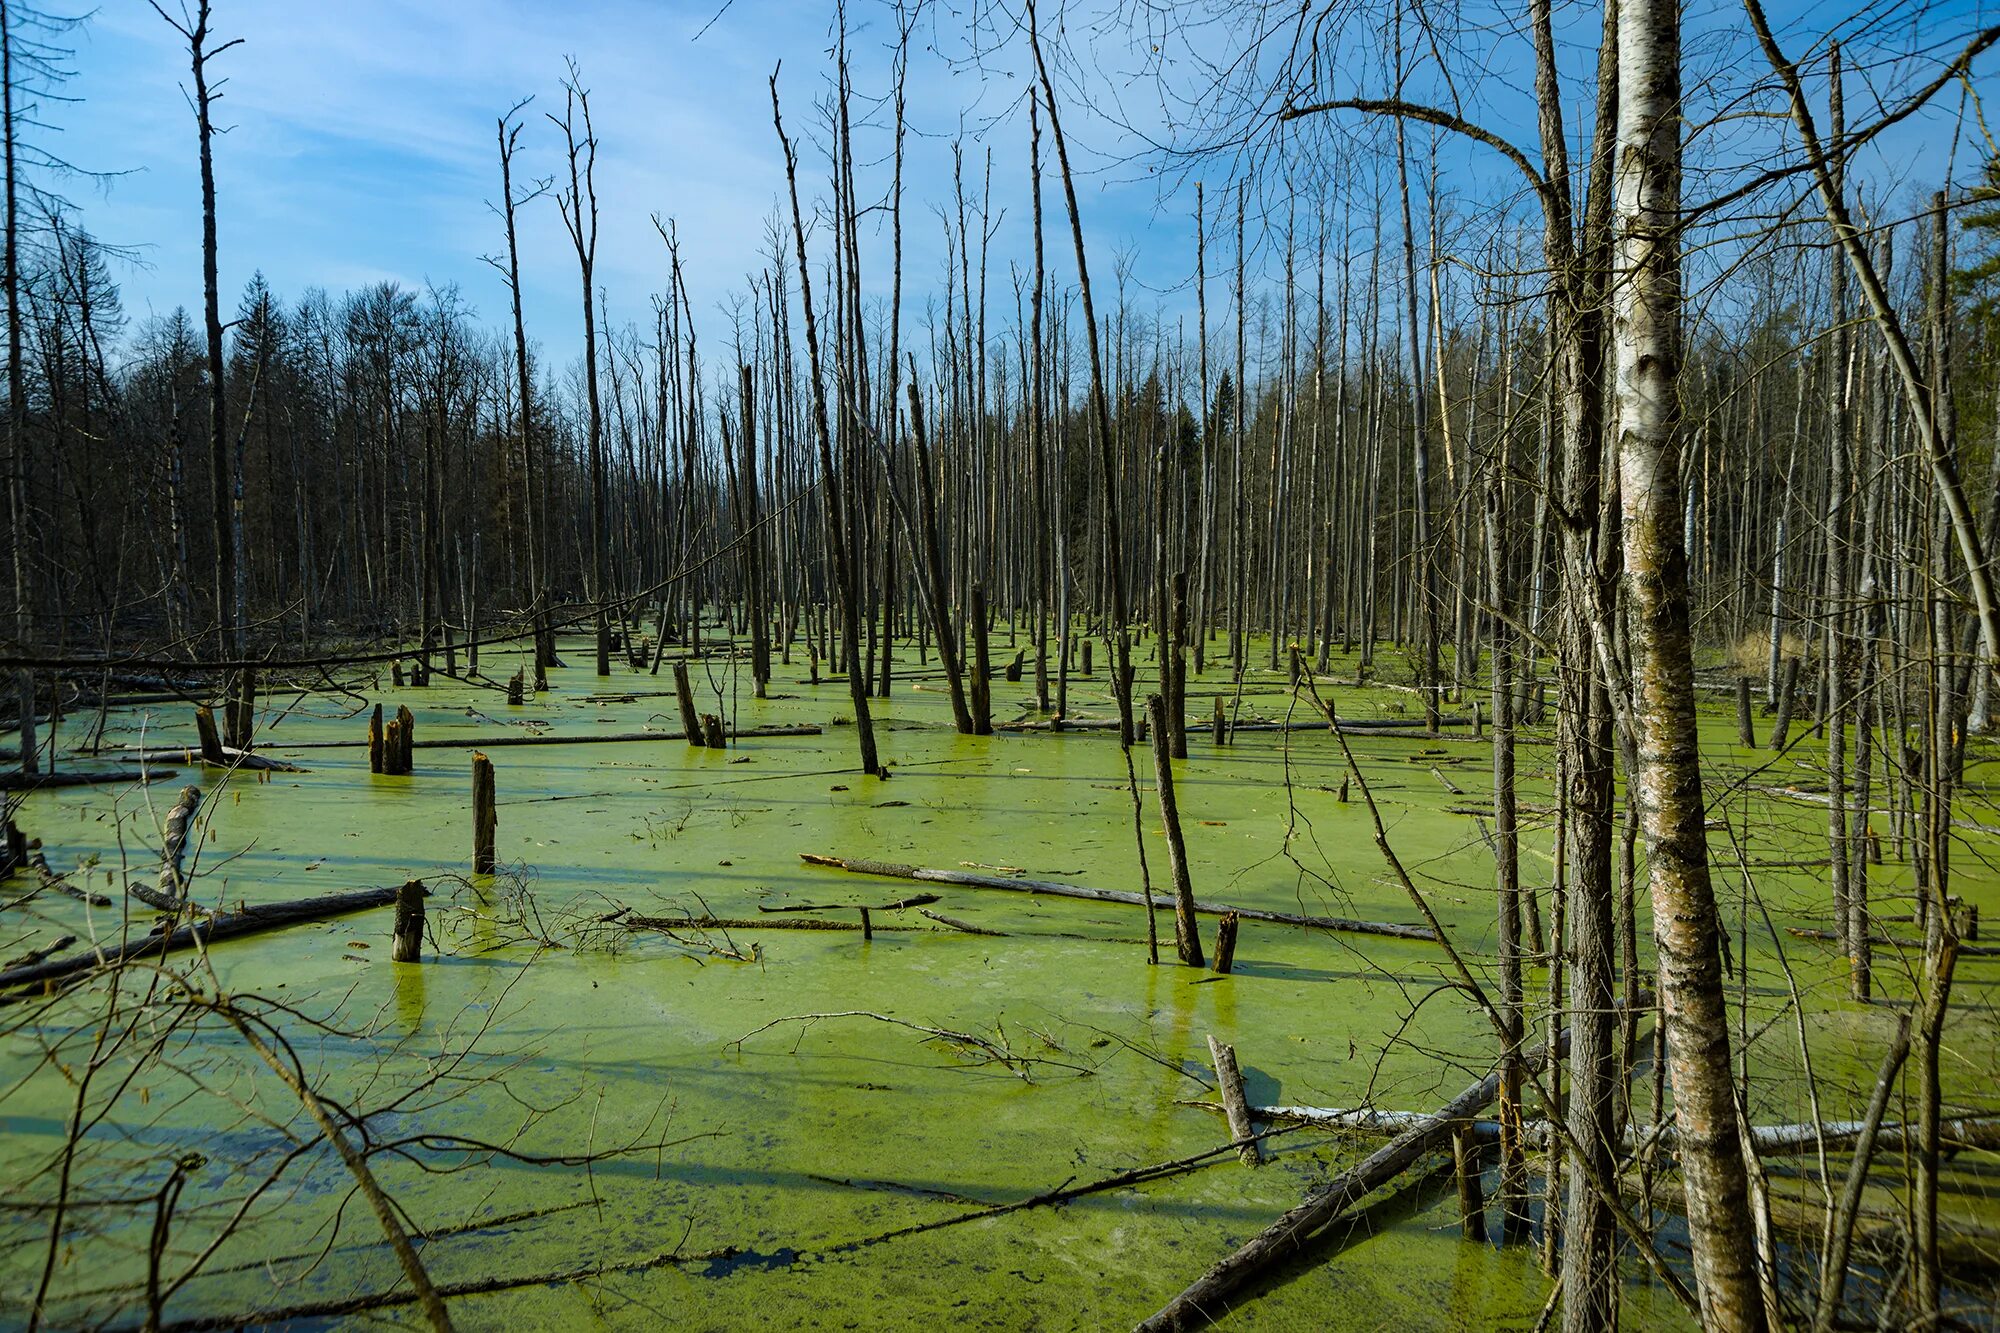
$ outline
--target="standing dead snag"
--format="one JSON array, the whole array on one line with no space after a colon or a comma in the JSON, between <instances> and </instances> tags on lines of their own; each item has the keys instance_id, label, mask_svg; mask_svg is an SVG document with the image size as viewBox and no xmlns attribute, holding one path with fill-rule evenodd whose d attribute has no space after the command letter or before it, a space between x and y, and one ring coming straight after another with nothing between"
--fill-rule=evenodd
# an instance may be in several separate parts
<instances>
[{"instance_id":1,"label":"standing dead snag","mask_svg":"<svg viewBox=\"0 0 2000 1333\"><path fill-rule=\"evenodd\" d=\"M368 731L369 764L371 773L383 773L386 754L382 704L378 702L374 705Z\"/></svg>"},{"instance_id":2,"label":"standing dead snag","mask_svg":"<svg viewBox=\"0 0 2000 1333\"><path fill-rule=\"evenodd\" d=\"M1147 708L1150 717L1160 813L1165 832L1174 897L1177 950L1183 962L1190 966L1202 967L1203 958L1185 849L1175 798L1171 762L1171 731L1166 720L1164 700L1159 694L1148 696Z\"/></svg>"},{"instance_id":3,"label":"standing dead snag","mask_svg":"<svg viewBox=\"0 0 2000 1333\"><path fill-rule=\"evenodd\" d=\"M420 880L406 881L397 892L392 937L392 961L400 963L416 963L421 961L423 936L425 928L425 905L426 890Z\"/></svg>"},{"instance_id":4,"label":"standing dead snag","mask_svg":"<svg viewBox=\"0 0 2000 1333\"><path fill-rule=\"evenodd\" d=\"M492 874L495 868L496 788L494 765L484 753L476 753L471 757L473 820L473 844L472 869L474 874Z\"/></svg>"},{"instance_id":5,"label":"standing dead snag","mask_svg":"<svg viewBox=\"0 0 2000 1333\"><path fill-rule=\"evenodd\" d=\"M682 659L673 662L673 673L675 692L685 738L690 746L704 746L706 742L700 718L696 710L686 660Z\"/></svg>"}]
</instances>

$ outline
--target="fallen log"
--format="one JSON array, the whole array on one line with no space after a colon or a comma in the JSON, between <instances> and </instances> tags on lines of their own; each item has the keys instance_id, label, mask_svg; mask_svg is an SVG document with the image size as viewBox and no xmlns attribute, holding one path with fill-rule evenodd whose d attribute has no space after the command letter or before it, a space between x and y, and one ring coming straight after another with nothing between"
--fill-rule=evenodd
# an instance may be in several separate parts
<instances>
[{"instance_id":1,"label":"fallen log","mask_svg":"<svg viewBox=\"0 0 2000 1333\"><path fill-rule=\"evenodd\" d=\"M0 989L40 984L69 977L99 967L188 947L198 941L205 944L394 903L399 892L397 887L364 889L272 904L244 906L162 934L158 932L34 965L0 972Z\"/></svg>"},{"instance_id":2,"label":"fallen log","mask_svg":"<svg viewBox=\"0 0 2000 1333\"><path fill-rule=\"evenodd\" d=\"M37 850L29 860L29 867L36 875L42 889L58 892L94 907L107 908L113 905L113 900L109 896L87 891L69 883L69 875L56 875L48 864L45 854Z\"/></svg>"},{"instance_id":3,"label":"fallen log","mask_svg":"<svg viewBox=\"0 0 2000 1333\"><path fill-rule=\"evenodd\" d=\"M1247 1107L1249 1118L1273 1123L1305 1125L1335 1131L1396 1135L1423 1125L1434 1117L1426 1113L1366 1108L1334 1108L1280 1105ZM1800 1156L1817 1152L1822 1142L1829 1153L1847 1152L1856 1145L1866 1125L1860 1119L1753 1126L1750 1135L1756 1151L1763 1156ZM2000 1114L1943 1120L1939 1127L1941 1145L1947 1150L2000 1150ZM1671 1121L1655 1126L1626 1130L1618 1146L1621 1153L1629 1155L1654 1146L1672 1151L1677 1143L1677 1131ZM1524 1120L1520 1130L1523 1146L1541 1151L1562 1140L1546 1120ZM1906 1133L1913 1147L1916 1126L1889 1121L1878 1128L1876 1149L1904 1147ZM1499 1142L1501 1124L1488 1118L1463 1122L1481 1144ZM1225 1116L1228 1108L1221 1103L1191 1100L1180 1103Z\"/></svg>"},{"instance_id":4,"label":"fallen log","mask_svg":"<svg viewBox=\"0 0 2000 1333\"><path fill-rule=\"evenodd\" d=\"M1870 935L1868 941L1871 945L1906 948L1920 953L1925 947L1923 940L1897 938L1884 935ZM1842 938L1834 932L1818 929L1799 927L1787 927L1787 934L1804 939L1837 942ZM1961 956L2000 956L2000 946L1982 945L1961 942L1955 951Z\"/></svg>"},{"instance_id":5,"label":"fallen log","mask_svg":"<svg viewBox=\"0 0 2000 1333\"><path fill-rule=\"evenodd\" d=\"M1425 1155L1445 1148L1460 1125L1471 1120L1497 1097L1502 1077L1497 1068L1433 1113L1418 1120L1356 1166L1329 1182L1229 1255L1220 1260L1137 1328L1143 1333L1160 1333L1206 1327L1227 1311L1229 1298L1253 1277L1298 1252L1315 1235L1367 1195L1397 1177ZM1522 1066L1532 1073L1545 1065L1552 1044L1559 1056L1566 1049L1570 1031L1565 1028L1551 1042L1541 1044L1522 1055Z\"/></svg>"},{"instance_id":6,"label":"fallen log","mask_svg":"<svg viewBox=\"0 0 2000 1333\"><path fill-rule=\"evenodd\" d=\"M858 904L803 904L778 906L759 905L759 913L783 913L838 910L855 910L862 906ZM941 901L938 894L920 894L888 903L868 907L863 910L878 911L889 911L923 907Z\"/></svg>"},{"instance_id":7,"label":"fallen log","mask_svg":"<svg viewBox=\"0 0 2000 1333\"><path fill-rule=\"evenodd\" d=\"M802 853L799 858L809 864L834 868L853 873L952 884L964 887L1018 892L1146 907L1146 897L1138 892L1084 887L1039 880L999 877L871 860ZM1195 900L1192 909L1198 913L1218 916L1233 912L1242 919L1425 941L1436 939L1429 928L1399 924L1265 911ZM1172 910L1175 901L1169 895L1153 894L1153 906Z\"/></svg>"},{"instance_id":8,"label":"fallen log","mask_svg":"<svg viewBox=\"0 0 2000 1333\"><path fill-rule=\"evenodd\" d=\"M677 731L646 731L597 734L471 736L463 737L433 737L409 742L412 749L455 748L480 750L514 746L559 745L686 740L686 733ZM823 729L815 724L780 724L729 731L730 738L774 738L822 734ZM289 751L324 749L363 748L369 744L366 740L324 740L292 743L270 742L274 747ZM153 751L139 757L151 760ZM161 752L178 756L182 751Z\"/></svg>"},{"instance_id":9,"label":"fallen log","mask_svg":"<svg viewBox=\"0 0 2000 1333\"><path fill-rule=\"evenodd\" d=\"M144 783L164 774L171 774L180 766L178 759L183 752L176 751L163 763L150 756L140 755L140 761L148 763L148 768L26 774L16 771L0 772L0 790L27 790L127 783Z\"/></svg>"},{"instance_id":10,"label":"fallen log","mask_svg":"<svg viewBox=\"0 0 2000 1333\"><path fill-rule=\"evenodd\" d=\"M138 752L135 759L150 766L164 763L179 766L190 766L198 763L210 768L299 773L310 771L293 764L256 752L246 751L220 744L212 755L198 749L150 750Z\"/></svg>"},{"instance_id":11,"label":"fallen log","mask_svg":"<svg viewBox=\"0 0 2000 1333\"><path fill-rule=\"evenodd\" d=\"M834 931L860 932L863 928L861 923L801 917L724 918L711 916L678 917L629 916L622 919L621 925L634 930L735 929ZM876 931L909 932L932 931L931 927L876 925L871 928Z\"/></svg>"}]
</instances>

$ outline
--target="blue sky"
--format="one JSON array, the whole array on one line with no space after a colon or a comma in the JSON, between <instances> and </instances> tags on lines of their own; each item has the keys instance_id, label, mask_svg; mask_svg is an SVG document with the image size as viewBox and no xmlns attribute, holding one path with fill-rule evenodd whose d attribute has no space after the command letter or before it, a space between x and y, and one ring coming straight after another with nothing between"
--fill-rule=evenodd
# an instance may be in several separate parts
<instances>
[{"instance_id":1,"label":"blue sky","mask_svg":"<svg viewBox=\"0 0 2000 1333\"><path fill-rule=\"evenodd\" d=\"M735 0L717 17L718 0L584 0L570 5L507 0L345 0L338 4L219 0L213 22L223 36L244 38L217 66L227 78L217 120L231 128L216 144L224 302L229 308L255 268L287 299L314 284L337 291L375 281L457 283L486 323L506 317L505 289L480 257L500 250L493 118L522 96L535 94L532 111L559 110L564 56L574 56L594 97L602 220L598 275L615 321L646 318L648 294L665 288L666 256L649 216L677 220L697 311L712 346L725 321L718 307L761 262L765 223L784 186L764 81L781 58L788 128L796 136L813 125L812 100L826 89L832 5L814 0ZM128 172L103 187L69 185L86 224L107 242L138 247L139 262L119 274L134 319L200 302L198 183L184 46L144 0L107 0L75 36L75 102L48 107L56 150L89 169ZM941 282L944 242L935 208L951 201L949 141L965 134L971 190L993 148L995 206L1007 210L994 243L993 301L1011 308L1007 261L1028 262L1026 129L1019 103L1026 71L1019 44L975 68L965 62L964 11L939 9L920 36L909 95L913 131L905 225L912 321ZM1074 45L1131 129L1073 102L1064 107L1098 283L1109 286L1116 252L1130 254L1136 304L1186 312L1193 255L1189 174L1146 154L1147 140L1167 137L1158 97L1126 32L1090 39L1078 25ZM581 342L575 263L550 199L526 211L522 247L530 334L561 362ZM1522 143L1533 142L1524 99L1526 45L1501 31L1488 51L1469 46L1460 59L1479 69L1484 114ZM1949 126L1935 115L1902 129L1866 167L1914 186L1936 179ZM1449 147L1440 163L1453 217L1475 217L1515 190L1504 168ZM1710 0L1690 15L1691 68L1727 78L1739 41L1734 0ZM853 0L855 79L863 93L887 88L888 6ZM1883 9L1885 31L1940 36L1984 22L1975 4ZM1853 11L1774 4L1773 14L1795 52ZM559 166L557 131L532 114L519 170L545 176ZM1044 137L1050 262L1069 255L1051 147ZM1560 7L1579 51L1594 19L1585 8ZM887 185L887 162L863 163L864 191ZM1381 86L1378 74L1364 67L1339 72L1351 87ZM1212 321L1226 256L1210 251ZM1226 26L1191 29L1188 41L1227 41ZM1189 72L1170 42L1160 56L1173 78ZM1225 164L1207 166L1213 207ZM1502 27L1512 21L1504 6L1486 17ZM806 189L820 159L805 153ZM871 276L887 279L876 245Z\"/></svg>"}]
</instances>

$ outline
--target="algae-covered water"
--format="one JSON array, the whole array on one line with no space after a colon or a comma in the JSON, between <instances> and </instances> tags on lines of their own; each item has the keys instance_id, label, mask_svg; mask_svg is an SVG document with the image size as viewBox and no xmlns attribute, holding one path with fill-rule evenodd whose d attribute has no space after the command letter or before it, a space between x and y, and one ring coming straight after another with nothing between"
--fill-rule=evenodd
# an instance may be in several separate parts
<instances>
[{"instance_id":1,"label":"algae-covered water","mask_svg":"<svg viewBox=\"0 0 2000 1333\"><path fill-rule=\"evenodd\" d=\"M1377 1141L1300 1129L1275 1136L1257 1170L1228 1156L1146 1182L960 1222L968 1214L1218 1149L1229 1137L1211 1102L1207 1037L1235 1044L1253 1103L1431 1110L1488 1070L1491 1036L1432 944L1245 922L1230 976L1175 965L1167 913L1161 966L1148 966L1140 908L855 876L801 863L811 852L1136 890L1134 820L1116 737L1099 731L957 737L936 672L914 662L874 710L890 781L859 775L846 686L782 664L764 702L717 657L694 668L703 707L748 726L814 722L825 730L704 751L674 739L486 748L497 769L500 875L470 878L469 748L421 748L410 777L368 772L366 707L408 705L421 740L678 731L669 673L593 676L580 644L545 695L515 709L489 684L363 682L263 700L259 748L306 773L161 773L154 784L72 788L28 797L18 817L57 871L100 893L156 865L155 823L187 780L207 789L196 897L215 907L426 879L433 885L424 963L391 963L389 907L214 946L204 987L259 1015L350 1127L461 1327L673 1326L1087 1328L1129 1326ZM420 1322L383 1231L292 1095L226 1023L185 1017L141 976L123 982L119 1022L158 1023L79 1084L107 1010L102 983L0 1015L0 1323L23 1324L49 1257L50 1203L66 1188L67 1220L50 1275L46 1323L60 1327L141 1324L151 1253L167 1286L200 1255L201 1273L163 1296L165 1321ZM1833 947L1785 931L1827 925L1823 809L1752 788L1813 785L1816 741L1780 757L1737 750L1719 713L1712 725L1720 889L1738 938L1751 1112L1760 1124L1810 1120L1801 1028L1825 1118L1857 1114L1896 1011L1849 1005ZM1175 775L1197 896L1249 907L1415 923L1416 912L1385 871L1362 801L1338 799L1346 762L1324 731L1246 732L1219 748L1200 730ZM1548 1298L1537 1245L1462 1242L1452 1178L1431 1162L1222 1322L1243 1329L1529 1328ZM1352 739L1395 846L1462 947L1491 968L1490 749L1460 734ZM2000 1068L1992 1037L1993 964L1965 958L1945 1075L1954 1110L1989 1111ZM14 878L0 920L7 958L66 934L105 939L154 919L137 901L97 910ZM839 922L922 890L971 935L911 910L872 913L875 930L625 930L631 915L756 919L764 907L824 906L803 916ZM1548 736L1523 745L1524 880L1545 890L1552 875ZM1954 1162L1947 1214L1962 1258L1988 1248L1990 1163L1971 1153ZM113 713L105 746L192 744L188 710L156 706ZM1954 857L1954 888L1993 913L1995 841L1971 830ZM1622 1314L1631 1327L1678 1328L1687 1316L1631 1261ZM1280 673L1247 672L1241 718L1305 716ZM1407 690L1322 686L1350 716L1416 708ZM1154 887L1167 883L1146 753L1137 751ZM1071 716L1114 717L1103 673L1072 681ZM1805 1162L1772 1163L1773 1189L1818 1201ZM1236 687L1225 665L1190 682L1190 714ZM1987 754L1974 753L1965 818L1986 819ZM999 683L996 719L1028 715L1033 685ZM65 1188L62 1149L79 1103L84 1132ZM1907 893L1907 867L1878 867L1876 894ZM516 660L490 651L483 669L503 680ZM1901 1196L1885 1187L1870 1206L1892 1218ZM1650 1118L1650 1077L1641 1074L1634 1113ZM978 1038L953 1043L886 1019ZM1881 990L1908 994L1884 957Z\"/></svg>"}]
</instances>

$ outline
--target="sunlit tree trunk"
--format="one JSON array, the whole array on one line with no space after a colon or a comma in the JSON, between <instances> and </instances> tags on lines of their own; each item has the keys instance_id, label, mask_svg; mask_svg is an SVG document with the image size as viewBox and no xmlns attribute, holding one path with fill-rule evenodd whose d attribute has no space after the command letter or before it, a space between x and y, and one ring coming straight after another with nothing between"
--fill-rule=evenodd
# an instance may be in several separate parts
<instances>
[{"instance_id":1,"label":"sunlit tree trunk","mask_svg":"<svg viewBox=\"0 0 2000 1333\"><path fill-rule=\"evenodd\" d=\"M1688 1231L1705 1326L1710 1329L1761 1329L1764 1315L1733 1080L1716 905L1708 867L1679 475L1680 268L1679 263L1680 107L1679 8L1677 0L1621 0L1611 322L1624 554L1633 663L1638 803L1647 840L1662 1015L1688 1209Z\"/></svg>"}]
</instances>

